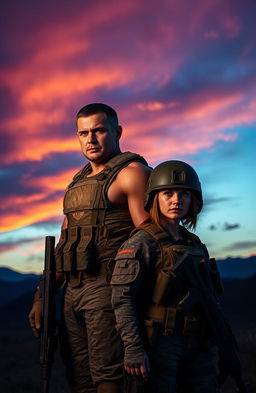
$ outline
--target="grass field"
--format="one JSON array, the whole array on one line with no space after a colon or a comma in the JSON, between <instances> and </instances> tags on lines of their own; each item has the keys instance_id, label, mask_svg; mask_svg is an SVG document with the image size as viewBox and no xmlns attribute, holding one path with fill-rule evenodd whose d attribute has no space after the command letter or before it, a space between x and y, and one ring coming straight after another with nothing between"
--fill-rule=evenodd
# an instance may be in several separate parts
<instances>
[{"instance_id":1,"label":"grass field","mask_svg":"<svg viewBox=\"0 0 256 393\"><path fill-rule=\"evenodd\" d=\"M40 370L38 358L38 349L37 340L33 337L28 328L26 329L15 329L0 331L0 349L1 353L0 360L0 368L1 382L0 389L1 393L40 393L41 389L40 376ZM240 347L245 380L250 382L250 389L249 393L256 392L256 330L239 330L236 334ZM51 386L50 393L69 393L66 383L65 378L65 372L60 358L57 352L55 358L55 362L52 371ZM227 380L222 391L224 393L236 393L235 385L232 380Z\"/></svg>"}]
</instances>

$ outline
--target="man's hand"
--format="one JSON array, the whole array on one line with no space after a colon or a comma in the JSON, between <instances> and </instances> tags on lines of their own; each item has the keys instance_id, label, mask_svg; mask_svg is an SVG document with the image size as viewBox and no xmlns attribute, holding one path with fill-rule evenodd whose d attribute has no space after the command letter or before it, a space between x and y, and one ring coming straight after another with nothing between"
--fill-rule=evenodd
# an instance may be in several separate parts
<instances>
[{"instance_id":1,"label":"man's hand","mask_svg":"<svg viewBox=\"0 0 256 393\"><path fill-rule=\"evenodd\" d=\"M144 353L142 363L137 367L130 367L125 365L124 368L127 373L135 376L142 376L144 380L148 380L150 369L149 361L148 357L146 353Z\"/></svg>"},{"instance_id":2,"label":"man's hand","mask_svg":"<svg viewBox=\"0 0 256 393\"><path fill-rule=\"evenodd\" d=\"M41 299L36 299L33 304L32 308L28 316L29 322L32 330L35 336L36 336L38 339L41 326L42 312L42 303Z\"/></svg>"}]
</instances>

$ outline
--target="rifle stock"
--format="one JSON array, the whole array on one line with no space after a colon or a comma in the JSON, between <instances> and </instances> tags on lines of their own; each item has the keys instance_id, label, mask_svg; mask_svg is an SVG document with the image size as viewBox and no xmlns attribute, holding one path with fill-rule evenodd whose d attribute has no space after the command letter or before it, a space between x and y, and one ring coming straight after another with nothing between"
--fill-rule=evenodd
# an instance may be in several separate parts
<instances>
[{"instance_id":1,"label":"rifle stock","mask_svg":"<svg viewBox=\"0 0 256 393\"><path fill-rule=\"evenodd\" d=\"M219 384L223 383L228 375L232 377L236 383L238 388L238 393L248 393L247 386L242 377L242 372L240 360L238 355L236 342L231 330L225 319L219 306L211 284L207 269L204 269L204 276L200 270L199 264L194 261L192 257L188 256L176 267L174 266L173 270L177 275L180 274L184 275L190 288L191 294L195 294L196 303L200 305L210 330L212 336L218 348L222 362L225 366L225 372ZM191 301L188 296L187 301ZM184 303L186 302L185 298Z\"/></svg>"},{"instance_id":2,"label":"rifle stock","mask_svg":"<svg viewBox=\"0 0 256 393\"><path fill-rule=\"evenodd\" d=\"M49 393L49 383L51 375L51 366L54 360L54 353L56 349L56 326L55 313L56 309L55 304L56 282L56 275L54 254L55 238L56 237L48 236L45 239L45 260L43 276L40 285L40 289L42 300L42 325L40 333L40 362L41 374L40 376L42 384L42 393Z\"/></svg>"}]
</instances>

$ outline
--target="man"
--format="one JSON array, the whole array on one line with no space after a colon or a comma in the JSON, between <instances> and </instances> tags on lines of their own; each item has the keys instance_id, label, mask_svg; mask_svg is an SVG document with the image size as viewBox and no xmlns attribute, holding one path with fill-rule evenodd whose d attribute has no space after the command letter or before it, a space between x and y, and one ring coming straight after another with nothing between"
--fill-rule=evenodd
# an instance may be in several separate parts
<instances>
[{"instance_id":1,"label":"man","mask_svg":"<svg viewBox=\"0 0 256 393\"><path fill-rule=\"evenodd\" d=\"M67 370L67 378L72 392L77 393L93 392L102 393L118 393L122 391L123 357L122 344L115 327L114 313L111 307L111 290L108 279L110 263L120 246L128 237L131 230L143 222L149 216L144 210L144 190L150 171L145 160L136 154L120 152L119 141L123 128L119 125L116 112L108 105L95 103L85 106L77 114L77 133L83 154L90 162L75 175L64 196L64 209L65 217L62 227L62 234L55 251L56 266L58 277L63 276L66 282L63 311L64 317L64 327L62 335L62 351ZM40 328L40 301L37 296L29 316L30 325L37 336Z\"/></svg>"}]
</instances>

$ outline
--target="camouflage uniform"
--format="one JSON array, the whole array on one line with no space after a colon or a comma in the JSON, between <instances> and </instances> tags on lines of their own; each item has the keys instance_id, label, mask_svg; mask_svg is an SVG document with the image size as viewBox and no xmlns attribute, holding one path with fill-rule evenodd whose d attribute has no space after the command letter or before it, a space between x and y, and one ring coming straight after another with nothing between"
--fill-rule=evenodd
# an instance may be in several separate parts
<instances>
[{"instance_id":1,"label":"camouflage uniform","mask_svg":"<svg viewBox=\"0 0 256 393\"><path fill-rule=\"evenodd\" d=\"M104 169L95 176L87 176L91 170L90 163L76 174L64 197L64 211L68 219L68 228L62 231L61 238L55 250L56 270L65 274L66 282L63 310L63 323L61 335L63 360L66 364L67 376L72 392L76 393L95 392L95 385L98 386L97 392L119 392L122 381L123 371L123 346L119 335L115 327L114 313L111 304L111 290L108 279L109 269L109 264L120 246L128 237L134 227L127 204L123 205L115 205L109 202L107 194L109 188L120 171L132 162L140 162L147 166L146 161L138 155L128 152L119 154L108 161Z\"/></svg>"},{"instance_id":2,"label":"camouflage uniform","mask_svg":"<svg viewBox=\"0 0 256 393\"><path fill-rule=\"evenodd\" d=\"M163 255L158 243L151 235L142 229L138 231L128 240L124 243L117 254L115 268L111 279L112 291L112 304L114 308L118 327L125 347L125 366L136 367L142 363L144 351L148 352L151 368L150 377L145 389L147 392L158 393L175 393L176 391L184 393L213 393L217 392L216 363L213 345L208 338L201 335L204 326L203 322L197 321L193 328L185 329L185 320L184 315L179 315L177 304L186 294L189 288L178 288L178 297L176 288L176 301L172 300L172 294L165 305L167 310L172 310L176 312L169 319L168 325L162 325L150 346L145 334L145 332L148 317L147 313L152 303L153 289L157 274L163 265ZM197 237L189 232L185 228L180 227L185 242L176 242L168 235L170 244L194 246L200 247L207 258L207 250Z\"/></svg>"}]
</instances>

